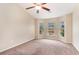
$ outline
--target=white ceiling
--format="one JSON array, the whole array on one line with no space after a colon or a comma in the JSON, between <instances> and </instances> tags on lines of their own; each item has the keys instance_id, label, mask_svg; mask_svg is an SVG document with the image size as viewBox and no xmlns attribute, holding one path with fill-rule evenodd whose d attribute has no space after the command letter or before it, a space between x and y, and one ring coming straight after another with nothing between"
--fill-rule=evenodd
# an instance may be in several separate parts
<instances>
[{"instance_id":1,"label":"white ceiling","mask_svg":"<svg viewBox=\"0 0 79 59\"><path fill-rule=\"evenodd\" d=\"M47 10L40 9L40 10L39 14L36 13L36 9L35 8L27 10L26 11L36 18L41 19L52 18L62 16L64 15L72 12L76 4L72 3L47 3L45 6L49 8L50 10L51 8L51 12L45 11ZM21 6L25 9L26 8L32 6L32 3L20 3L22 4L18 4Z\"/></svg>"}]
</instances>

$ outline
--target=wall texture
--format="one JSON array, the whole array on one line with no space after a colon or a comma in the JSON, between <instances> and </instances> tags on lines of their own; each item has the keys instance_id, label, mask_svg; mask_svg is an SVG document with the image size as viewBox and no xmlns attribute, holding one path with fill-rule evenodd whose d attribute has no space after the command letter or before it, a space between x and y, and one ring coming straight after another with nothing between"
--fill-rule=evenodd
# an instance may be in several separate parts
<instances>
[{"instance_id":1,"label":"wall texture","mask_svg":"<svg viewBox=\"0 0 79 59\"><path fill-rule=\"evenodd\" d=\"M19 5L15 4L0 4L0 52L1 52L8 49L16 46L23 43L31 40L34 39L35 35L34 37L35 33L35 27L34 18L22 9Z\"/></svg>"},{"instance_id":2,"label":"wall texture","mask_svg":"<svg viewBox=\"0 0 79 59\"><path fill-rule=\"evenodd\" d=\"M59 18L61 19L57 20L60 22L58 23L64 22L64 37L61 37L60 34L60 29L59 32L59 39L64 42L67 43L72 43L72 13L65 15Z\"/></svg>"},{"instance_id":3,"label":"wall texture","mask_svg":"<svg viewBox=\"0 0 79 59\"><path fill-rule=\"evenodd\" d=\"M73 9L75 9L73 13L73 44L78 50L79 52L79 4Z\"/></svg>"}]
</instances>

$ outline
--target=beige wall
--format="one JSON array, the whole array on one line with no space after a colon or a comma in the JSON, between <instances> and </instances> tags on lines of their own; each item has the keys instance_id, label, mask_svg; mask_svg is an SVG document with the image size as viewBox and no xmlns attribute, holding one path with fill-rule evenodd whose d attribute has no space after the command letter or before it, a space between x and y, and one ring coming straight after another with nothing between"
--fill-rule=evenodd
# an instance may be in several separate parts
<instances>
[{"instance_id":1,"label":"beige wall","mask_svg":"<svg viewBox=\"0 0 79 59\"><path fill-rule=\"evenodd\" d=\"M72 14L73 13L69 14L63 16L59 18L58 22L61 23L59 22L64 22L64 34L65 32L64 37L61 37L59 34L59 40L60 40L66 43L72 43ZM60 29L59 32L60 34Z\"/></svg>"},{"instance_id":2,"label":"beige wall","mask_svg":"<svg viewBox=\"0 0 79 59\"><path fill-rule=\"evenodd\" d=\"M38 33L37 34L38 38L44 38L55 39L60 40L66 43L72 43L72 14L70 13L71 14L64 15L60 17L56 18L46 19L37 20L37 27L36 28ZM47 29L48 24L47 26L47 24L51 22L51 23L55 23L56 27L57 26L55 30L53 35L49 35ZM65 26L65 30L64 28L65 32L65 36L63 37L60 36L60 27L59 29L60 25L61 22L64 22ZM44 34L40 35L39 33L39 29L40 23L44 23L45 27L45 29Z\"/></svg>"},{"instance_id":3,"label":"beige wall","mask_svg":"<svg viewBox=\"0 0 79 59\"><path fill-rule=\"evenodd\" d=\"M72 14L68 14L66 17L66 32L65 30L66 36L66 42L71 43L72 43Z\"/></svg>"},{"instance_id":4,"label":"beige wall","mask_svg":"<svg viewBox=\"0 0 79 59\"><path fill-rule=\"evenodd\" d=\"M72 22L73 26L73 44L78 50L79 52L79 4L73 9L75 9L73 13L73 24Z\"/></svg>"},{"instance_id":5,"label":"beige wall","mask_svg":"<svg viewBox=\"0 0 79 59\"><path fill-rule=\"evenodd\" d=\"M21 7L16 4L0 4L0 52L13 47L23 43L31 40L34 39L35 35L35 27L34 18L23 10Z\"/></svg>"}]
</instances>

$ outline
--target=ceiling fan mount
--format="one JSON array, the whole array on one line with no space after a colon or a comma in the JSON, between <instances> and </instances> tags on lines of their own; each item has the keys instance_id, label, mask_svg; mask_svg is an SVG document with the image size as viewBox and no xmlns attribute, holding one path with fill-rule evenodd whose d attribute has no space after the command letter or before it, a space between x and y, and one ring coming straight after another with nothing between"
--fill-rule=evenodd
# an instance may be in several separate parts
<instances>
[{"instance_id":1,"label":"ceiling fan mount","mask_svg":"<svg viewBox=\"0 0 79 59\"><path fill-rule=\"evenodd\" d=\"M36 8L36 12L39 13L39 10L42 9L47 10L45 11L49 11L51 10L43 5L48 4L46 3L33 3L33 6L26 8L26 10L33 9L31 8Z\"/></svg>"}]
</instances>

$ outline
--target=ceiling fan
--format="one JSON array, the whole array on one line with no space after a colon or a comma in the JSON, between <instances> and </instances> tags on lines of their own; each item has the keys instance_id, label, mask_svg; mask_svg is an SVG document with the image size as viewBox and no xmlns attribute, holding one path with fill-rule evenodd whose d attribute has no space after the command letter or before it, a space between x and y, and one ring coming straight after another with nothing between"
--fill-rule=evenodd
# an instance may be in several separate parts
<instances>
[{"instance_id":1,"label":"ceiling fan","mask_svg":"<svg viewBox=\"0 0 79 59\"><path fill-rule=\"evenodd\" d=\"M36 8L36 12L39 13L39 9L43 9L47 11L49 11L51 10L43 5L48 4L46 3L39 3L41 4L37 3L33 3L33 6L26 8L26 10L34 8Z\"/></svg>"}]
</instances>

